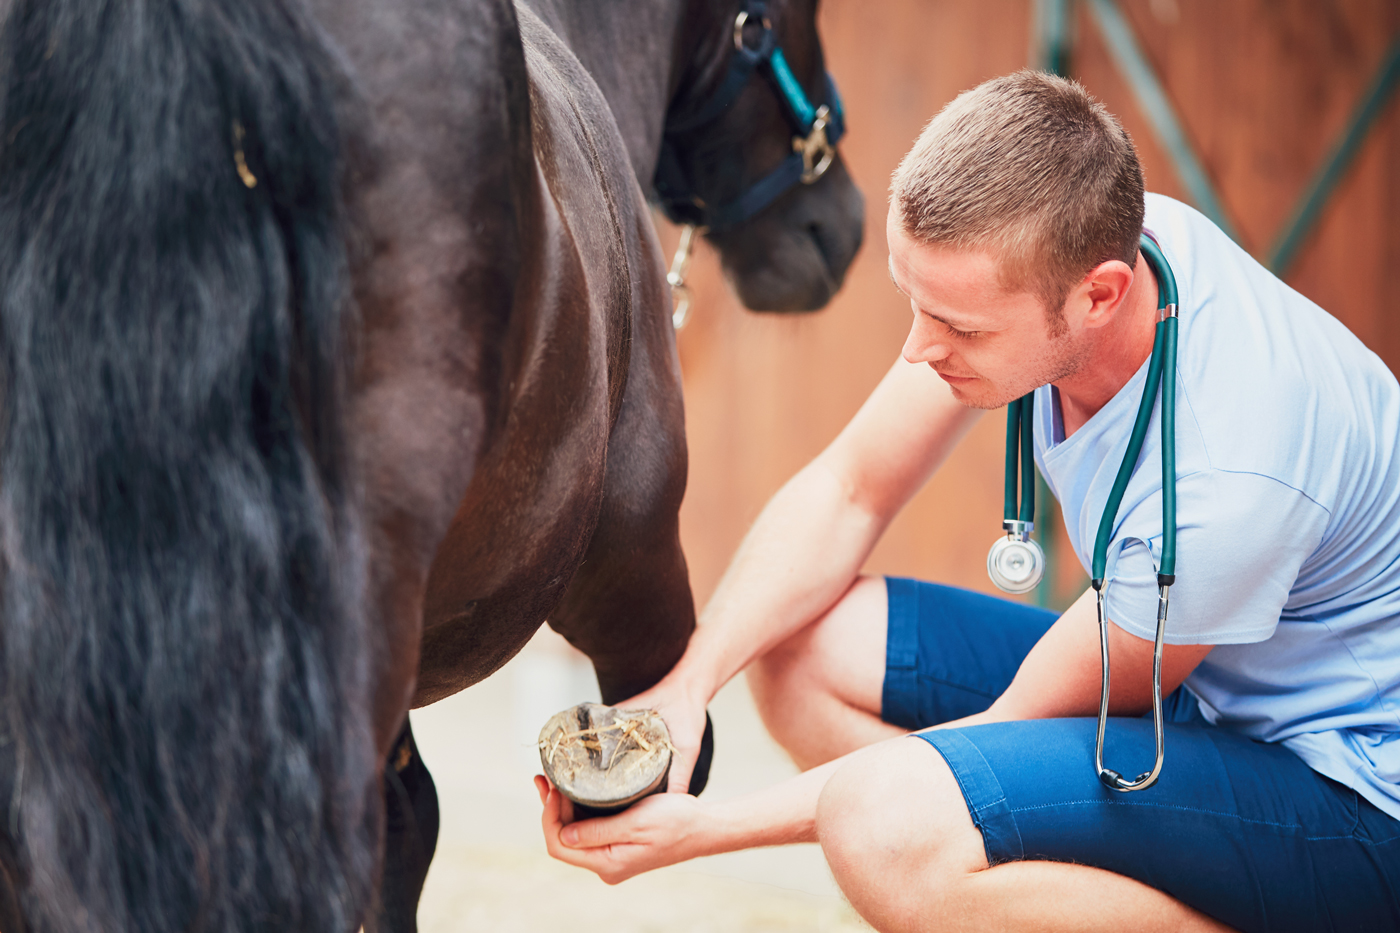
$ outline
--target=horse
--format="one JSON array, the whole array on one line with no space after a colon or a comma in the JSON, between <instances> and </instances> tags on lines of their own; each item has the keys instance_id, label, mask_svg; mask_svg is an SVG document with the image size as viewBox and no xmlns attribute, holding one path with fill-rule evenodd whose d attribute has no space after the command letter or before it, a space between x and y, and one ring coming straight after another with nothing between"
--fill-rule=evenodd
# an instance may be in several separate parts
<instances>
[{"instance_id":1,"label":"horse","mask_svg":"<svg viewBox=\"0 0 1400 933\"><path fill-rule=\"evenodd\" d=\"M861 198L823 135L839 107L825 81L813 0L642 0L629 4L530 0L0 0L0 738L0 930L409 930L436 835L436 794L406 724L407 713L488 677L547 621L593 660L605 702L651 686L679 659L695 620L676 524L686 465L679 373L661 252L644 192L654 186L674 217L703 223L742 299L753 308L808 311L829 300L860 243ZM795 142L793 110L801 97L828 107ZM798 154L800 182L784 188L768 180ZM772 80L733 79L743 68Z\"/></svg>"}]
</instances>

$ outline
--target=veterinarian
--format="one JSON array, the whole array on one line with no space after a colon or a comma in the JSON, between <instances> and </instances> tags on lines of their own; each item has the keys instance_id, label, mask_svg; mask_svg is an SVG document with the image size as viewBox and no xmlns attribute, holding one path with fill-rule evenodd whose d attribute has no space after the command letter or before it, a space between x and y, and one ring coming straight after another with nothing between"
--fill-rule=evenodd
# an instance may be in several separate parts
<instances>
[{"instance_id":1,"label":"veterinarian","mask_svg":"<svg viewBox=\"0 0 1400 933\"><path fill-rule=\"evenodd\" d=\"M1276 279L1194 209L1145 193L1139 161L1123 127L1074 82L1024 71L964 92L930 123L894 175L887 231L893 285L909 297L914 319L902 356L838 439L773 497L742 545L674 673L628 705L660 708L680 748L669 789L684 791L710 697L745 668L766 726L805 771L787 782L736 800L710 802L675 793L649 798L620 816L572 823L559 795L539 778L549 852L612 881L697 856L754 846L818 841L850 903L878 930L1400 930L1400 421L1400 388L1386 366L1336 320ZM1164 567L1164 491L1175 489L1176 561L1160 664L1166 761L1155 784L1131 793L1108 787L1093 763L1101 688L1100 627L1092 588L1059 618L1038 608L936 584L859 574L887 525L935 471L978 415L1031 393L1035 461L1061 505L1071 542L1086 567L1145 392L1165 284L1138 248L1143 234L1159 247L1178 288L1178 354L1168 380L1175 406L1174 473L1165 483L1158 407L1109 526L1104 592L1111 693L1105 762L1130 777L1154 766L1153 658Z\"/></svg>"}]
</instances>

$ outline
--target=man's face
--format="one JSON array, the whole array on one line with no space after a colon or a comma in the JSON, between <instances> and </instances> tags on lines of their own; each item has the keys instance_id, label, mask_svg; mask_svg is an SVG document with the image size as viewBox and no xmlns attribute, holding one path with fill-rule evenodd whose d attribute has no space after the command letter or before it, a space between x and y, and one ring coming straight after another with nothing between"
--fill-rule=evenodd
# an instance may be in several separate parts
<instances>
[{"instance_id":1,"label":"man's face","mask_svg":"<svg viewBox=\"0 0 1400 933\"><path fill-rule=\"evenodd\" d=\"M916 243L903 232L892 207L887 224L891 276L897 288L910 299L914 322L901 354L908 363L927 363L949 384L956 400L970 407L986 409L998 408L1038 387L1078 373L1088 355L1088 347L1072 325L1058 334L1052 332L1049 315L1040 298L1028 292L1008 292L998 281L997 259L983 251L959 251Z\"/></svg>"}]
</instances>

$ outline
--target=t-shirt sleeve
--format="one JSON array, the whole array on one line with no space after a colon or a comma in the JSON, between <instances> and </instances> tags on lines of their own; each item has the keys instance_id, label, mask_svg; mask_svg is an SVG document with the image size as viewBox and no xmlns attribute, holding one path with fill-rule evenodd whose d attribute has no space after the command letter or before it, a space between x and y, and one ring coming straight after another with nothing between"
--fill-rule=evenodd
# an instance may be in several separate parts
<instances>
[{"instance_id":1,"label":"t-shirt sleeve","mask_svg":"<svg viewBox=\"0 0 1400 933\"><path fill-rule=\"evenodd\" d=\"M1212 470L1180 478L1177 489L1176 583L1171 587L1165 642L1172 644L1222 644L1260 642L1272 636L1300 569L1322 540L1329 518L1328 511L1307 496L1275 480L1256 474ZM1146 640L1155 638L1158 591L1156 576L1162 541L1162 506L1160 490L1139 503L1123 518L1108 552L1106 614L1117 626Z\"/></svg>"}]
</instances>

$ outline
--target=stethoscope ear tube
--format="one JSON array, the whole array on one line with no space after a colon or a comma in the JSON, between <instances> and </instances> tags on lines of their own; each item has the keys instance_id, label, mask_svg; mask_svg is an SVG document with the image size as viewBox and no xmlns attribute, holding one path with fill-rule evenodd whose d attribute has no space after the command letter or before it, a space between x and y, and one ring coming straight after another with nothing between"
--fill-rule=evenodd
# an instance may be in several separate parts
<instances>
[{"instance_id":1,"label":"stethoscope ear tube","mask_svg":"<svg viewBox=\"0 0 1400 933\"><path fill-rule=\"evenodd\" d=\"M1162 378L1165 346L1163 321L1156 324L1156 333L1148 367L1144 389L1126 451L1107 500L1096 535L1091 567L1091 579L1103 581L1106 571L1107 550L1112 538L1118 511L1141 452Z\"/></svg>"},{"instance_id":2,"label":"stethoscope ear tube","mask_svg":"<svg viewBox=\"0 0 1400 933\"><path fill-rule=\"evenodd\" d=\"M1103 753L1110 694L1110 672L1108 630L1108 622L1105 612L1105 588L1103 579L1095 579L1093 583L1096 593L1096 606L1101 645L1102 675L1101 695L1095 745L1095 768L1099 779L1108 789L1119 792L1129 792L1147 789L1157 782L1164 763L1164 725L1161 671L1169 586L1160 586L1157 624L1154 647L1152 683L1153 687L1153 719L1155 746L1155 758L1153 768L1130 781L1114 770L1105 767Z\"/></svg>"}]
</instances>

